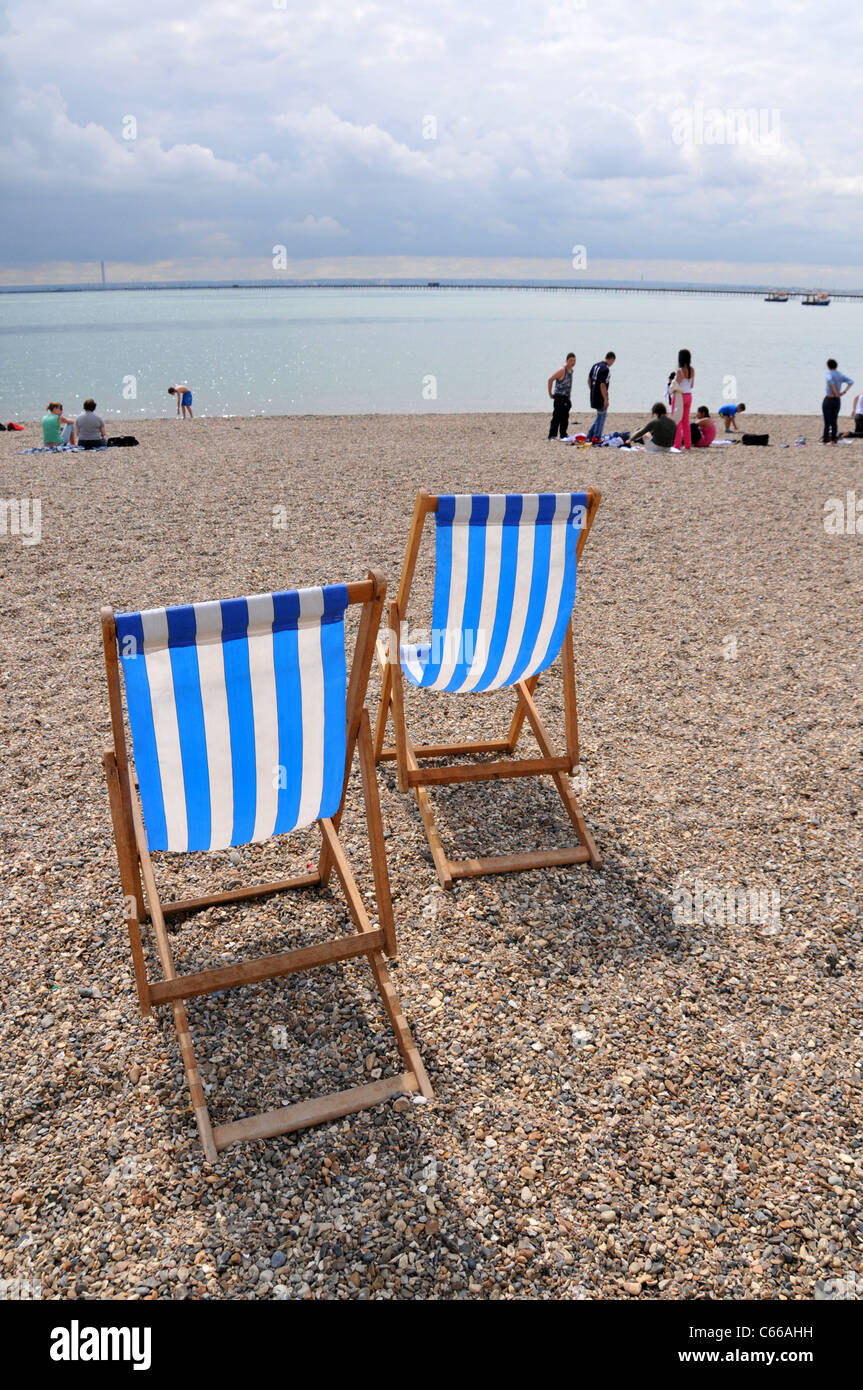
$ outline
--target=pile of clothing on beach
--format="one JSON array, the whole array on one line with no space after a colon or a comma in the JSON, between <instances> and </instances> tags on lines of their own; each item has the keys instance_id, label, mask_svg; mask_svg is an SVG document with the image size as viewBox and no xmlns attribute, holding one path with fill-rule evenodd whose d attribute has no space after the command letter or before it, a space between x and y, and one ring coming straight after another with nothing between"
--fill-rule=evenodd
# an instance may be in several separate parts
<instances>
[{"instance_id":1,"label":"pile of clothing on beach","mask_svg":"<svg viewBox=\"0 0 863 1390\"><path fill-rule=\"evenodd\" d=\"M586 434L582 433L566 437L562 442L573 446L586 447L596 447L629 448L630 431L615 431L603 435L601 441L596 439L589 440Z\"/></svg>"}]
</instances>

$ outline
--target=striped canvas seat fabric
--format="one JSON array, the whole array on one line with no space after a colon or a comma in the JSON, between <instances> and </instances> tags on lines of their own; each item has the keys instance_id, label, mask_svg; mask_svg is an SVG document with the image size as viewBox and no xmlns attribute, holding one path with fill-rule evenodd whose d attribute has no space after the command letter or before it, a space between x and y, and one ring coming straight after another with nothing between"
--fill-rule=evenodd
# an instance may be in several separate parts
<instances>
[{"instance_id":1,"label":"striped canvas seat fabric","mask_svg":"<svg viewBox=\"0 0 863 1390\"><path fill-rule=\"evenodd\" d=\"M587 494L579 493L517 495L440 495L436 513L436 561L431 643L400 647L403 674L414 685L455 693L502 688L540 672L553 662L561 647L574 602L576 585L576 544L587 513Z\"/></svg>"},{"instance_id":2,"label":"striped canvas seat fabric","mask_svg":"<svg viewBox=\"0 0 863 1390\"><path fill-rule=\"evenodd\" d=\"M259 841L334 814L341 802L346 751L346 673L344 615L348 600L347 586L338 585L116 615L116 628L148 846L152 850L212 850Z\"/></svg>"}]
</instances>

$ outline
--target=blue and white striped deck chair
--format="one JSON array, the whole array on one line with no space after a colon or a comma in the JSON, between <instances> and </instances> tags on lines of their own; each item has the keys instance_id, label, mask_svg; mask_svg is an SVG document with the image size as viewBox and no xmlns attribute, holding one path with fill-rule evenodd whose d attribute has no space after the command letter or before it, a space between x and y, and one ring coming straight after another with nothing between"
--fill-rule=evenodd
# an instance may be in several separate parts
<instances>
[{"instance_id":1,"label":"blue and white striped deck chair","mask_svg":"<svg viewBox=\"0 0 863 1390\"><path fill-rule=\"evenodd\" d=\"M362 582L119 614L103 607L102 626L113 738L104 760L139 1003L144 1015L156 1004L171 1004L201 1140L208 1159L240 1140L269 1137L349 1114L403 1092L432 1092L387 972L385 956L395 954L395 933L371 737L365 695L387 585L374 571ZM184 1000L361 955L368 959L407 1068L399 1075L224 1125L211 1125L189 1029ZM335 869L357 934L236 964L177 976L165 917L297 888L326 885ZM299 877L162 903L155 882L151 852L217 851L267 839L317 822L323 839L317 869ZM354 754L358 747L379 926L373 926L337 835ZM345 611L351 603L363 605L349 679L345 653ZM149 918L163 979L149 979L141 926ZM120 676L123 672L134 767L127 756Z\"/></svg>"},{"instance_id":2,"label":"blue and white striped deck chair","mask_svg":"<svg viewBox=\"0 0 863 1390\"><path fill-rule=\"evenodd\" d=\"M396 761L400 791L414 790L441 885L450 888L454 879L489 873L587 862L597 868L601 861L568 779L579 763L572 624L577 565L602 496L596 489L554 494L440 495L418 494L397 599L391 604L388 644L377 644L384 690L375 735L375 761ZM551 774L577 835L579 844L570 848L452 861L443 850L427 788L440 784ZM506 737L466 743L414 746L405 723L404 682L419 689L466 696L513 686L518 703ZM412 640L406 612L425 521L430 512L435 518L435 567L431 630ZM540 675L560 654L562 658L567 754L556 756L533 697ZM540 757L430 766L420 764L460 755L513 754L526 718L540 749ZM392 714L395 747L384 747L387 719Z\"/></svg>"}]
</instances>

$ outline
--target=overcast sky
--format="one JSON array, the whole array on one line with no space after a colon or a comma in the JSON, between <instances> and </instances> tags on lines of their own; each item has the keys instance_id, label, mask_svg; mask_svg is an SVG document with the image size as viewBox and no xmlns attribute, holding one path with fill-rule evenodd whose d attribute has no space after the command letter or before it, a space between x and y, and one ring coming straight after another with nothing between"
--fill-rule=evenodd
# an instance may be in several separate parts
<instances>
[{"instance_id":1,"label":"overcast sky","mask_svg":"<svg viewBox=\"0 0 863 1390\"><path fill-rule=\"evenodd\" d=\"M572 247L586 247L586 273L620 260L635 270L656 261L760 263L769 279L786 263L837 267L836 280L860 282L863 163L859 119L863 64L861 8L825 8L815 0L703 3L672 0L496 0L399 0L395 3L276 0L158 0L120 5L92 0L8 0L0 11L0 170L4 204L0 253L9 278L35 278L38 268L93 262L171 269L199 264L207 273L272 276L273 246L285 245L290 267L375 265L378 271L432 257L443 269L488 257L503 265L535 257L556 278L572 272ZM740 113L749 110L749 140L739 140Z\"/></svg>"}]
</instances>

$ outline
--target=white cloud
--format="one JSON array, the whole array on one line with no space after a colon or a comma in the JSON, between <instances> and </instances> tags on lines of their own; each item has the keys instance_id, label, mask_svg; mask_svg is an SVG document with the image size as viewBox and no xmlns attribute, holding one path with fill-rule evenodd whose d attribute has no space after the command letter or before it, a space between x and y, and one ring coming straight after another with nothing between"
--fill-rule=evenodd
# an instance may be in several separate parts
<instances>
[{"instance_id":1,"label":"white cloud","mask_svg":"<svg viewBox=\"0 0 863 1390\"><path fill-rule=\"evenodd\" d=\"M347 231L334 219L326 215L319 217L309 214L300 221L292 221L288 219L279 224L279 230L304 236L321 237L342 237L348 235Z\"/></svg>"}]
</instances>

